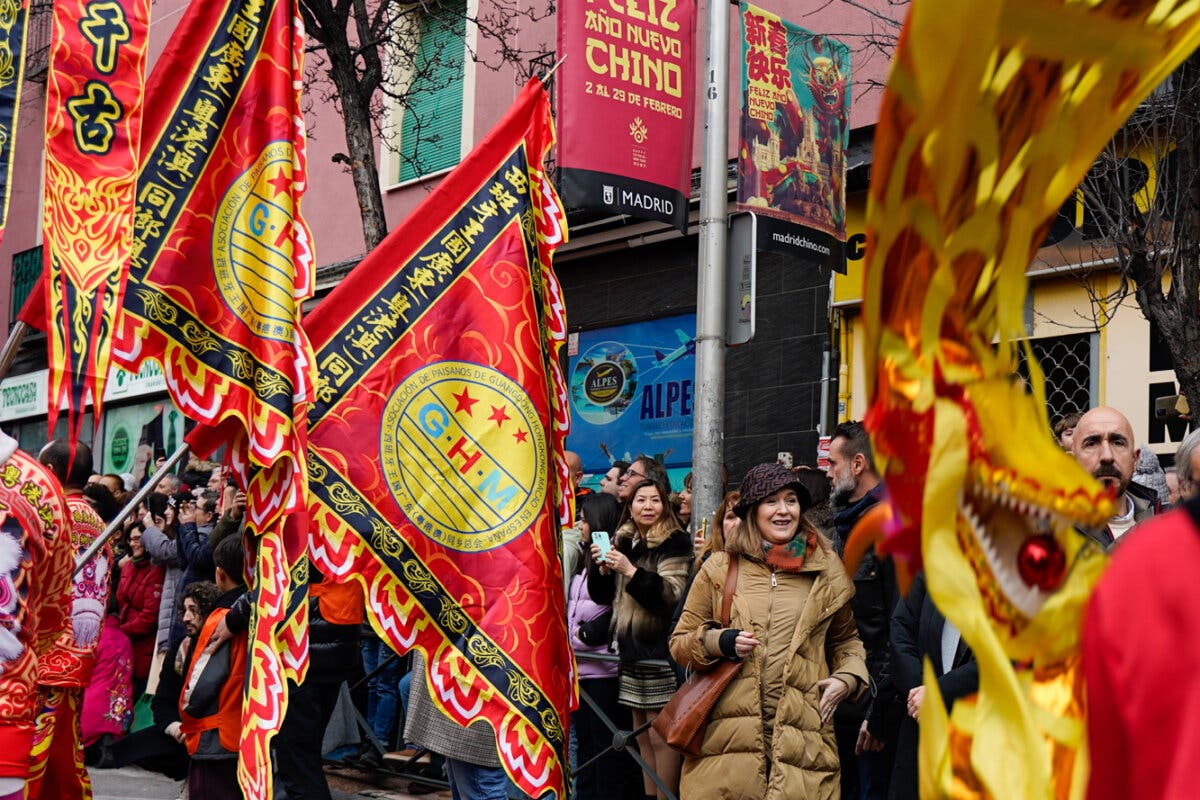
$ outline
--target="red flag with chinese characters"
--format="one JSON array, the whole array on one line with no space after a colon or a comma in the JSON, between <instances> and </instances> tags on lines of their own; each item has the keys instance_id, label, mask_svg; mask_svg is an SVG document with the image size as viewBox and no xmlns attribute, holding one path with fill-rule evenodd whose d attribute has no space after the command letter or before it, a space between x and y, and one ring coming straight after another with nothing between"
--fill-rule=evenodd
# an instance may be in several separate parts
<instances>
[{"instance_id":1,"label":"red flag with chinese characters","mask_svg":"<svg viewBox=\"0 0 1200 800\"><path fill-rule=\"evenodd\" d=\"M554 136L547 95L535 79L484 141L306 319L318 366L317 388L309 417L309 463L313 560L334 580L361 582L374 628L399 652L415 647L426 655L427 674L421 676L440 710L463 726L483 718L495 729L499 760L518 787L532 797L563 797L567 717L573 701L573 661L565 631L557 522L570 476L561 454L568 425L566 392L558 356L566 334L565 315L550 258L566 234L563 210L543 166Z\"/></svg>"},{"instance_id":2,"label":"red flag with chinese characters","mask_svg":"<svg viewBox=\"0 0 1200 800\"><path fill-rule=\"evenodd\" d=\"M76 442L89 394L98 424L111 357L111 343L123 292L125 266L130 254L150 8L150 0L55 0L47 82L44 219L44 280L48 282L49 340L49 430L54 430L59 407L67 407L69 439Z\"/></svg>"},{"instance_id":3,"label":"red flag with chinese characters","mask_svg":"<svg viewBox=\"0 0 1200 800\"><path fill-rule=\"evenodd\" d=\"M301 302L312 294L312 241L298 208L306 183L303 117L300 101L304 34L294 0L212 0L190 4L151 77L143 141L145 153L137 187L136 226L128 282L114 354L122 366L135 371L146 357L161 362L169 393L181 411L201 423L187 441L201 457L225 444L229 460L247 493L247 525L258 538L254 577L256 610L249 634L247 681L243 709L239 777L248 799L272 796L269 742L279 726L286 704L286 678L300 679L307 664L306 538L305 409L311 397L311 351L299 323Z\"/></svg>"}]
</instances>

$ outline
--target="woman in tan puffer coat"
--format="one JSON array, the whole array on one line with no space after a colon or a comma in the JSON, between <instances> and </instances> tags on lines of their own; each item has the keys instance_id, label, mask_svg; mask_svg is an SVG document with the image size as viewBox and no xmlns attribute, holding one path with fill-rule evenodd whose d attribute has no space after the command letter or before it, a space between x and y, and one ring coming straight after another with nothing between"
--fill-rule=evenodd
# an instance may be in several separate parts
<instances>
[{"instance_id":1,"label":"woman in tan puffer coat","mask_svg":"<svg viewBox=\"0 0 1200 800\"><path fill-rule=\"evenodd\" d=\"M869 687L865 655L848 602L855 591L832 547L802 516L810 497L793 473L778 464L762 464L747 473L735 511L743 521L728 540L725 552L712 555L698 573L670 642L672 658L691 669L705 670L724 658L744 661L742 668L716 704L705 735L700 756L684 760L680 795L689 800L836 800L839 796L839 760L832 723L833 712L840 701L858 696ZM731 557L739 561L729 629L719 625L723 586Z\"/></svg>"}]
</instances>

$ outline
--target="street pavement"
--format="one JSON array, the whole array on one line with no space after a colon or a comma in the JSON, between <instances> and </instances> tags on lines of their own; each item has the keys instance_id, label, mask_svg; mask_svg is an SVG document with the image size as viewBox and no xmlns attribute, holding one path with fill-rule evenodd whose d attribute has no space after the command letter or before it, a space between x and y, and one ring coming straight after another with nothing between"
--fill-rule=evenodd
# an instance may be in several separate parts
<instances>
[{"instance_id":1,"label":"street pavement","mask_svg":"<svg viewBox=\"0 0 1200 800\"><path fill-rule=\"evenodd\" d=\"M91 769L95 800L177 800L183 796L183 783L170 780L164 776L133 767L107 770ZM380 775L370 781L367 774L350 770L327 773L333 800L437 800L437 793L415 795L407 792L408 781L397 777ZM283 800L281 791L275 795Z\"/></svg>"}]
</instances>

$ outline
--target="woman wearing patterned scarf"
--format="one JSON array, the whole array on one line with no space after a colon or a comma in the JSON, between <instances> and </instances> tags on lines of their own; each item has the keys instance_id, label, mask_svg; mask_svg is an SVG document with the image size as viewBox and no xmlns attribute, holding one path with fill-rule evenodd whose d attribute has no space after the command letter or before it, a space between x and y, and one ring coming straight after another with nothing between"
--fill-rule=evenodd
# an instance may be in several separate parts
<instances>
[{"instance_id":1,"label":"woman wearing patterned scarf","mask_svg":"<svg viewBox=\"0 0 1200 800\"><path fill-rule=\"evenodd\" d=\"M745 663L719 700L711 716L699 757L685 759L680 796L782 800L786 798L836 798L839 794L839 763L831 719L838 703L857 696L869 686L864 652L849 604L854 587L829 543L803 516L812 499L794 473L779 464L762 464L748 471L734 510L741 522L726 540L725 552L711 556L697 574L669 647L676 662L701 672L725 658ZM728 629L718 623L726 574L733 558L738 559L738 574Z\"/></svg>"}]
</instances>

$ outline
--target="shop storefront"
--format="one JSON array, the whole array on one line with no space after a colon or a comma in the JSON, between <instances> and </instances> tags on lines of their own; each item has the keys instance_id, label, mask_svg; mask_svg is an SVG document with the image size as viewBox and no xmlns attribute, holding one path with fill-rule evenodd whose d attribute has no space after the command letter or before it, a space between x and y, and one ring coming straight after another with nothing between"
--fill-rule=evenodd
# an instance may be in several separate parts
<instances>
[{"instance_id":1,"label":"shop storefront","mask_svg":"<svg viewBox=\"0 0 1200 800\"><path fill-rule=\"evenodd\" d=\"M185 418L169 399L161 370L156 363L147 361L136 375L116 368L110 374L105 394L105 407L97 432L91 410L84 415L80 440L93 446L96 470L107 473L132 473L138 481L145 473L147 464L157 452L170 453L182 443L185 430ZM18 440L22 449L35 454L49 439L67 436L66 416L59 416L53 438L48 435L47 418L48 396L48 369L8 377L0 383L0 426Z\"/></svg>"}]
</instances>

